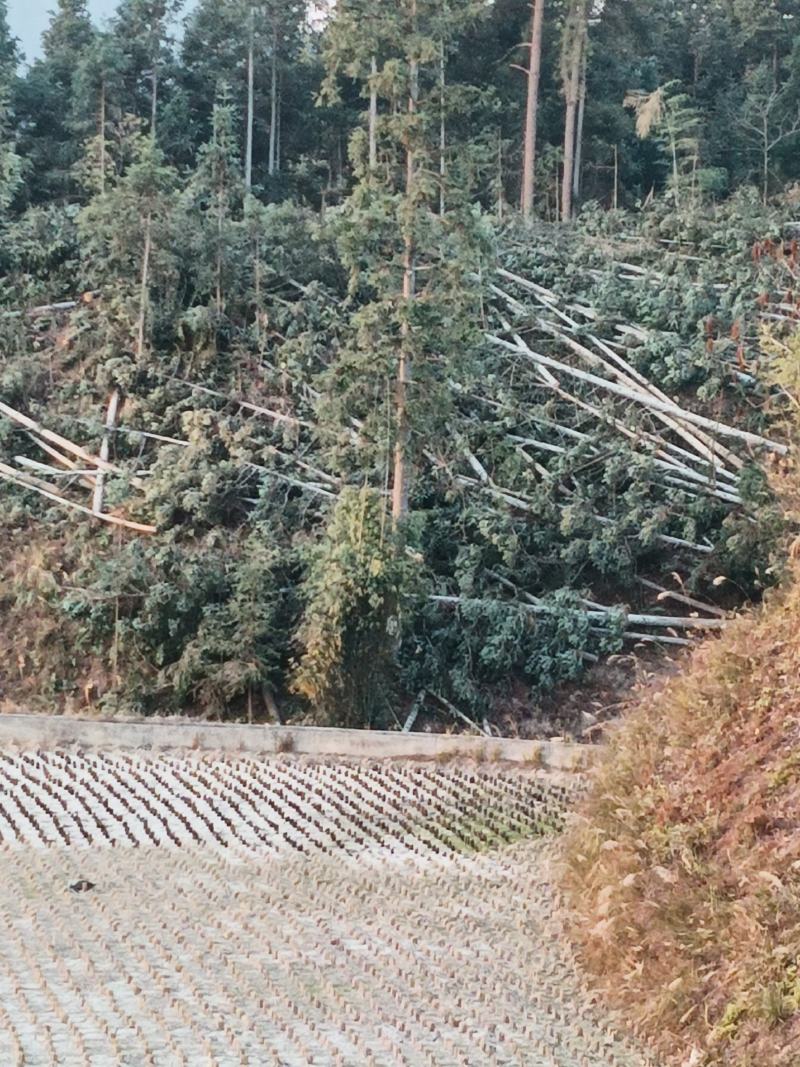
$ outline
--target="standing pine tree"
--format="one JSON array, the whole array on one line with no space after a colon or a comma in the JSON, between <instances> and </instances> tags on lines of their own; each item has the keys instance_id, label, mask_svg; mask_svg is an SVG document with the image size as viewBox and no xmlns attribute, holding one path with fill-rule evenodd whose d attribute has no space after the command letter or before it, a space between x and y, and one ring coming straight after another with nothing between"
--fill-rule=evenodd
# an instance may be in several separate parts
<instances>
[{"instance_id":1,"label":"standing pine tree","mask_svg":"<svg viewBox=\"0 0 800 1067\"><path fill-rule=\"evenodd\" d=\"M170 58L170 27L183 5L183 0L121 0L114 23L114 32L124 48L128 59L127 66L128 98L124 109L148 119L151 133L156 134L162 91L162 74Z\"/></svg>"},{"instance_id":2,"label":"standing pine tree","mask_svg":"<svg viewBox=\"0 0 800 1067\"><path fill-rule=\"evenodd\" d=\"M10 32L6 0L0 0L0 222L4 223L9 209L22 184L22 161L17 151L13 116L11 110L11 100L19 57L16 40Z\"/></svg>"},{"instance_id":3,"label":"standing pine tree","mask_svg":"<svg viewBox=\"0 0 800 1067\"><path fill-rule=\"evenodd\" d=\"M112 179L119 161L115 159L110 140L114 140L122 119L120 104L123 94L125 67L125 56L116 37L107 33L97 33L77 64L74 79L74 128L79 138L87 144L87 149L78 171L82 179L82 184L94 192L104 192L107 180Z\"/></svg>"},{"instance_id":4,"label":"standing pine tree","mask_svg":"<svg viewBox=\"0 0 800 1067\"><path fill-rule=\"evenodd\" d=\"M29 194L34 201L59 199L63 201L73 198L77 191L72 169L80 157L81 143L88 133L87 115L83 114L76 96L76 75L93 41L94 31L84 0L59 0L42 40L43 54L34 63L19 89L17 105L24 135L22 148L31 161L32 183Z\"/></svg>"},{"instance_id":5,"label":"standing pine tree","mask_svg":"<svg viewBox=\"0 0 800 1067\"><path fill-rule=\"evenodd\" d=\"M223 84L219 89L213 115L211 140L199 151L198 165L187 192L189 203L189 217L200 219L195 234L194 260L198 297L212 302L217 331L226 312L226 299L234 284L240 258L242 234L241 218L244 190L241 173L239 144L235 135L235 111L230 101L230 88Z\"/></svg>"},{"instance_id":6,"label":"standing pine tree","mask_svg":"<svg viewBox=\"0 0 800 1067\"><path fill-rule=\"evenodd\" d=\"M479 238L474 216L459 188L448 188L449 210L441 214L442 190L448 172L441 167L442 74L440 58L479 10L471 0L454 5L443 0L406 0L389 8L363 0L340 3L327 38L327 98L335 97L337 75L361 78L379 99L374 148L362 128L355 133L350 151L358 183L344 210L340 228L341 253L351 272L351 290L361 304L353 319L353 346L348 350L349 372L338 377L336 389L358 395L359 417L374 418L383 428L375 433L393 455L385 481L391 485L393 523L399 527L407 517L415 465L424 441L445 430L440 421L447 410L447 390L441 389L449 361L471 350L467 323L474 322L475 286L471 279L477 267ZM391 433L385 433L388 381L392 381ZM360 359L363 372L352 377ZM379 166L370 166L378 154Z\"/></svg>"},{"instance_id":7,"label":"standing pine tree","mask_svg":"<svg viewBox=\"0 0 800 1067\"><path fill-rule=\"evenodd\" d=\"M118 180L106 183L106 191L97 193L78 217L85 286L103 292L94 349L99 362L113 361L115 384L123 385L136 366L146 363L150 355L152 334L159 325L169 331L175 318L178 274L175 248L177 236L177 174L164 163L163 155L150 136L136 135L132 149L133 160Z\"/></svg>"},{"instance_id":8,"label":"standing pine tree","mask_svg":"<svg viewBox=\"0 0 800 1067\"><path fill-rule=\"evenodd\" d=\"M416 580L403 547L413 536L413 499L425 453L448 451L453 445L448 425L453 395L447 383L475 353L478 339L482 230L467 188L454 183L469 167L442 168L443 59L477 8L470 1L402 0L397 5L341 0L327 38L327 98L336 98L339 74L361 79L375 102L350 143L356 186L335 221L340 253L350 273L350 315L345 341L320 383L323 422L328 414L332 442L344 447L331 455L345 478L359 479L361 489L344 491L304 586L305 616L299 632L303 650L294 684L327 723L373 722L391 689L405 602ZM341 426L358 425L358 434L341 435Z\"/></svg>"}]
</instances>

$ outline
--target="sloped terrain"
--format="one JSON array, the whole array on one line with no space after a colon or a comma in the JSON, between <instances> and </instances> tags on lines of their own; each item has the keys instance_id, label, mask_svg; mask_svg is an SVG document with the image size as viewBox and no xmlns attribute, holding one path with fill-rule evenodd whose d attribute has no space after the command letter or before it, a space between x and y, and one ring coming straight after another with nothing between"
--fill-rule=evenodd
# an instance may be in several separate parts
<instances>
[{"instance_id":1,"label":"sloped terrain","mask_svg":"<svg viewBox=\"0 0 800 1067\"><path fill-rule=\"evenodd\" d=\"M526 1064L544 1067L644 1067L647 1061L585 992L566 944L550 875L553 832L561 827L570 787L538 772L435 764L372 765L168 755L83 754L72 752L7 753L0 764L0 872L5 892L0 959L0 1062L32 1065L207 1064Z\"/></svg>"},{"instance_id":2,"label":"sloped terrain","mask_svg":"<svg viewBox=\"0 0 800 1067\"><path fill-rule=\"evenodd\" d=\"M640 692L585 806L586 823L573 834L570 846L571 901L578 915L575 929L588 961L616 1001L658 1038L677 1063L723 1064L727 1067L795 1067L800 1061L800 763L797 744L800 737L800 589L795 581L754 615L741 617L719 641L700 648L687 670L656 691Z\"/></svg>"}]
</instances>

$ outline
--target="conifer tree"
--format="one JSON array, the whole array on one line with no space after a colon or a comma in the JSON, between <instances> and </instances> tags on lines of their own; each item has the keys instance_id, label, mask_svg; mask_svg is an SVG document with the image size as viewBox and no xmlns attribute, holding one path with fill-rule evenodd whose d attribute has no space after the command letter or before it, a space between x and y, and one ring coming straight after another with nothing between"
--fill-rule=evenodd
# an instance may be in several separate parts
<instances>
[{"instance_id":1,"label":"conifer tree","mask_svg":"<svg viewBox=\"0 0 800 1067\"><path fill-rule=\"evenodd\" d=\"M125 108L148 119L151 133L156 134L160 100L162 73L167 59L171 25L183 6L184 0L121 0L115 19L115 33L125 48L128 56L128 73L130 101ZM139 100L140 95L149 102L143 107Z\"/></svg>"},{"instance_id":2,"label":"conifer tree","mask_svg":"<svg viewBox=\"0 0 800 1067\"><path fill-rule=\"evenodd\" d=\"M161 314L167 323L174 319L178 266L175 252L178 212L176 193L177 175L165 162L163 154L150 136L137 134L132 149L133 159L119 179L107 182L105 192L99 192L82 211L78 220L83 258L84 286L104 292L101 315L106 328L106 341L97 347L101 360L113 360L129 367L146 362L150 353L150 340L157 317Z\"/></svg>"},{"instance_id":3,"label":"conifer tree","mask_svg":"<svg viewBox=\"0 0 800 1067\"><path fill-rule=\"evenodd\" d=\"M532 7L531 32L528 61L526 110L523 149L523 168L521 202L523 216L531 216L533 209L536 154L536 141L538 122L539 90L540 86L545 0L533 0Z\"/></svg>"},{"instance_id":4,"label":"conifer tree","mask_svg":"<svg viewBox=\"0 0 800 1067\"><path fill-rule=\"evenodd\" d=\"M236 113L231 103L229 86L222 84L219 89L213 114L211 139L199 152L197 168L188 191L191 213L199 215L201 224L196 234L196 266L199 293L208 293L212 300L217 326L225 311L227 294L232 285L239 258L241 229L241 215L244 190L241 173L240 150L235 133Z\"/></svg>"},{"instance_id":5,"label":"conifer tree","mask_svg":"<svg viewBox=\"0 0 800 1067\"><path fill-rule=\"evenodd\" d=\"M16 40L9 30L7 0L0 0L0 223L5 223L7 214L22 184L23 166L22 160L17 152L14 119L11 108L12 94L16 78L16 70L20 58Z\"/></svg>"},{"instance_id":6,"label":"conifer tree","mask_svg":"<svg viewBox=\"0 0 800 1067\"><path fill-rule=\"evenodd\" d=\"M92 43L94 32L84 0L59 0L49 25L42 36L43 54L34 64L21 85L17 99L23 133L22 148L30 160L34 179L30 193L33 200L57 198L69 201L76 193L72 170L81 153L81 141L88 131L75 96L76 73Z\"/></svg>"},{"instance_id":7,"label":"conifer tree","mask_svg":"<svg viewBox=\"0 0 800 1067\"><path fill-rule=\"evenodd\" d=\"M96 33L77 66L74 78L74 128L77 136L89 143L83 161L84 185L94 191L105 191L106 180L114 174L115 162L109 141L122 117L120 102L123 96L126 60L117 37L108 33Z\"/></svg>"},{"instance_id":8,"label":"conifer tree","mask_svg":"<svg viewBox=\"0 0 800 1067\"><path fill-rule=\"evenodd\" d=\"M392 517L398 527L408 516L410 490L418 443L413 440L414 408L437 402L435 350L444 355L453 350L455 337L445 335L452 324L452 308L469 299L474 290L466 278L476 265L467 258L475 252L475 236L467 213L455 211L439 215L443 177L439 166L441 106L441 54L478 11L470 0L455 5L439 0L406 0L391 7L370 7L359 0L339 4L327 41L328 97L335 94L336 78L341 73L360 79L386 103L376 134L382 165L372 168L371 139L358 130L350 150L359 182L347 206L342 233L343 254L352 271L352 287L363 287L372 299L359 314L360 344L374 345L393 362L394 398L391 475ZM360 244L352 239L368 220L375 235ZM390 327L379 340L376 335L381 320ZM390 353L386 351L386 333L391 335Z\"/></svg>"}]
</instances>

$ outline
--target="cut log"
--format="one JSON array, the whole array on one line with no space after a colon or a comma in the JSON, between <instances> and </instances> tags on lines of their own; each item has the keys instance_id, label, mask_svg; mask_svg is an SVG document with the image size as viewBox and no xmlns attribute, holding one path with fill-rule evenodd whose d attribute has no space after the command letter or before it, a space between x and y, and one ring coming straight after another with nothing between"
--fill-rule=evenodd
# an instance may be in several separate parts
<instances>
[{"instance_id":1,"label":"cut log","mask_svg":"<svg viewBox=\"0 0 800 1067\"><path fill-rule=\"evenodd\" d=\"M695 608L715 615L719 617L726 617L727 613L722 609L717 606L700 601L685 594L677 591L667 589L649 580L642 578L638 578L640 584L649 589L659 593L659 600L664 599L671 599Z\"/></svg>"},{"instance_id":2,"label":"cut log","mask_svg":"<svg viewBox=\"0 0 800 1067\"><path fill-rule=\"evenodd\" d=\"M635 614L625 614L626 622L658 628L694 630L722 630L728 625L728 619L705 619L690 617L675 617ZM552 614L556 609L544 603L525 603L517 601L507 603L529 613L538 614ZM433 595L428 598L433 602L453 606L457 606L477 602L466 597ZM574 614L581 615L594 620L608 620L609 610L574 609Z\"/></svg>"},{"instance_id":3,"label":"cut log","mask_svg":"<svg viewBox=\"0 0 800 1067\"><path fill-rule=\"evenodd\" d=\"M59 470L46 464L40 463L25 456L18 455L14 457L16 465L35 472L47 475L51 478L77 479L80 485L86 488L93 489L95 484L94 480L98 475L97 470L83 470L77 469Z\"/></svg>"},{"instance_id":4,"label":"cut log","mask_svg":"<svg viewBox=\"0 0 800 1067\"><path fill-rule=\"evenodd\" d=\"M66 498L59 493L41 487L27 477L4 464L0 462L0 478L22 488L31 490L61 505L98 519L109 524L126 528L137 532L150 534L157 532L157 527L138 523L110 514L96 515L91 509Z\"/></svg>"},{"instance_id":5,"label":"cut log","mask_svg":"<svg viewBox=\"0 0 800 1067\"><path fill-rule=\"evenodd\" d=\"M124 473L120 468L109 462L103 460L65 438L43 427L33 419L14 409L0 401L0 414L31 431L41 438L78 457L90 465L109 472L120 474Z\"/></svg>"},{"instance_id":6,"label":"cut log","mask_svg":"<svg viewBox=\"0 0 800 1067\"><path fill-rule=\"evenodd\" d=\"M492 343L516 354L523 355L535 364L563 373L601 389L640 404L653 412L669 414L682 420L713 431L721 436L727 436L741 440L757 448L765 448L781 455L788 455L789 448L783 444L686 410L673 403L664 403L645 393L627 387L553 359L520 347L493 335L488 335L487 339Z\"/></svg>"},{"instance_id":7,"label":"cut log","mask_svg":"<svg viewBox=\"0 0 800 1067\"><path fill-rule=\"evenodd\" d=\"M252 412L272 419L277 422L281 422L310 429L314 428L311 423L240 399L178 377L170 375L170 380L180 383L195 391L218 398Z\"/></svg>"},{"instance_id":8,"label":"cut log","mask_svg":"<svg viewBox=\"0 0 800 1067\"><path fill-rule=\"evenodd\" d=\"M109 462L111 435L115 430L121 403L121 394L119 389L114 389L109 401L103 435L101 443L99 457L101 462ZM99 470L94 485L92 508L93 512L99 516L103 511L105 484L105 474L103 470Z\"/></svg>"}]
</instances>

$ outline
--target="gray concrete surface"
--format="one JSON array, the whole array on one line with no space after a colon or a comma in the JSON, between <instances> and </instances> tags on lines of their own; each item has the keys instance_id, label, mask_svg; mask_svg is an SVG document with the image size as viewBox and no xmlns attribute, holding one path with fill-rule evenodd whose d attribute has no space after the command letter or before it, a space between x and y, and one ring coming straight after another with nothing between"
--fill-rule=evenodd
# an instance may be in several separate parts
<instances>
[{"instance_id":1,"label":"gray concrete surface","mask_svg":"<svg viewBox=\"0 0 800 1067\"><path fill-rule=\"evenodd\" d=\"M587 989L568 944L554 872L560 831L576 778L512 764L312 760L298 756L42 749L14 750L0 744L0 878L4 900L0 923L0 1066L5 1067L518 1067L655 1067L654 1061Z\"/></svg>"},{"instance_id":2,"label":"gray concrete surface","mask_svg":"<svg viewBox=\"0 0 800 1067\"><path fill-rule=\"evenodd\" d=\"M576 745L558 741L538 741L437 734L335 729L305 726L292 727L198 722L185 719L164 719L129 720L10 714L0 716L0 745L36 746L75 745L86 748L109 749L198 750L203 751L350 757L358 759L473 759L491 762L508 762L561 771L579 771L587 767L597 752L592 746Z\"/></svg>"}]
</instances>

